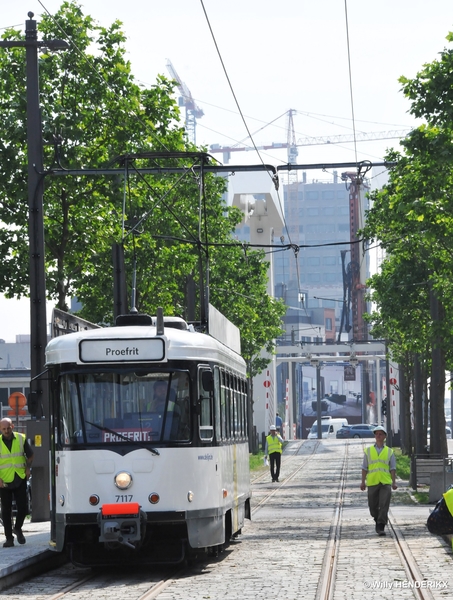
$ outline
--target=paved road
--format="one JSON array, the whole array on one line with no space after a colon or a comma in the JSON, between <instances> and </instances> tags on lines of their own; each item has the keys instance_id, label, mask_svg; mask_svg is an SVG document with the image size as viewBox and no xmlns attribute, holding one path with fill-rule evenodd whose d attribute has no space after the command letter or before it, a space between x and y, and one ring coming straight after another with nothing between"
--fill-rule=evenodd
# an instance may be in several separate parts
<instances>
[{"instance_id":1,"label":"paved road","mask_svg":"<svg viewBox=\"0 0 453 600\"><path fill-rule=\"evenodd\" d=\"M322 442L315 455L307 461L310 446L305 442L305 453L292 456L290 446L284 457L280 486L267 480L255 482L253 499L255 507L269 492L275 492L265 504L254 513L252 521L244 528L240 541L217 562L209 565L190 578L174 582L167 590L157 596L158 600L202 600L206 599L253 600L265 597L278 597L284 600L316 599L318 586L322 572L325 548L334 511L337 488L335 473L341 466L345 442L338 440L327 440ZM406 573L400 562L392 537L378 538L374 530L374 522L369 515L366 500L366 493L359 491L362 442L352 440L349 444L349 465L346 481L340 548L336 571L334 600L381 598L414 598ZM433 598L453 598L453 563L451 551L440 537L430 535L425 526L429 511L428 506L406 505L410 500L407 487L403 486L394 494L392 514L421 562L425 581L439 588L433 591ZM288 482L284 478L295 467L294 462L304 463L302 469Z\"/></svg>"},{"instance_id":2,"label":"paved road","mask_svg":"<svg viewBox=\"0 0 453 600\"><path fill-rule=\"evenodd\" d=\"M319 600L319 590L326 571L326 551L334 517L342 507L338 552L335 562L333 600L365 599L374 598L397 599L414 598L413 582L405 570L392 536L377 537L367 508L366 493L359 490L363 446L360 440L325 440L319 444L316 440L293 442L284 450L280 483L272 483L266 468L253 481L253 515L244 528L241 536L217 559L202 564L172 580L160 591L145 597L161 600L254 600L265 597L277 597L282 600ZM407 487L403 482L393 495L391 517L417 562L420 577L416 585L433 588L430 597L437 600L453 597L453 559L451 549L442 539L429 533L425 525L431 507L413 504ZM144 598L145 579L129 583L118 573L112 573L106 578L89 580L82 589L75 590L66 596L72 600L104 599L117 600ZM59 590L55 575L49 574L29 583L24 583L0 594L7 600L48 600ZM342 485L340 474L345 464L345 455L348 459ZM344 493L339 502L341 485ZM66 579L76 576L68 572Z\"/></svg>"}]
</instances>

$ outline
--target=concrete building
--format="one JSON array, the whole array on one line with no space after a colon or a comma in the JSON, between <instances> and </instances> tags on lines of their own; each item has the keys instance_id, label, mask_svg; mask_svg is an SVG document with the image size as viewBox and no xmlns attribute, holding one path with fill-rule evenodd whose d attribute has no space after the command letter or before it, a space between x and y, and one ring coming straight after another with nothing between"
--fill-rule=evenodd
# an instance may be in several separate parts
<instances>
[{"instance_id":1,"label":"concrete building","mask_svg":"<svg viewBox=\"0 0 453 600\"><path fill-rule=\"evenodd\" d=\"M228 203L241 209L244 215L242 223L237 227L236 232L237 239L249 242L253 245L267 247L274 244L281 236L284 222L283 215L283 208L273 180L267 172L255 173L239 172L229 179L228 196ZM275 423L275 416L277 409L275 399L276 363L273 357L269 357L271 361L266 370L254 378L253 385L253 422L258 435L268 431L271 424ZM273 252L267 252L267 259L269 263L268 276L268 295L274 295L274 256Z\"/></svg>"},{"instance_id":2,"label":"concrete building","mask_svg":"<svg viewBox=\"0 0 453 600\"><path fill-rule=\"evenodd\" d=\"M30 335L18 335L16 338L16 343L7 343L3 340L0 340L0 412L1 416L8 416L9 407L8 402L9 397L15 392L19 392L28 397L30 385Z\"/></svg>"},{"instance_id":3,"label":"concrete building","mask_svg":"<svg viewBox=\"0 0 453 600\"><path fill-rule=\"evenodd\" d=\"M365 197L366 181L359 201L352 196L349 176L343 178L334 172L332 178L324 180L317 179L308 181L305 173L301 182L294 182L284 186L284 211L286 223L282 244L290 243L299 248L297 252L283 252L276 255L274 270L277 296L282 298L289 307L285 319L286 336L279 340L279 344L330 343L352 339L354 315L357 321L357 300L354 305L356 281L364 282L369 274L369 255L354 247L351 257L351 235L363 225L363 216L367 201ZM292 411L298 437L304 433L303 415L311 414L315 391L316 370L308 364L283 362L277 366L277 384L276 388L277 404L280 410ZM332 367L323 370L322 383L322 393L337 393L357 398L361 392L360 372L354 373L354 381L345 382L343 372L346 367ZM361 420L360 409L354 417ZM288 408L288 394L292 400Z\"/></svg>"},{"instance_id":4,"label":"concrete building","mask_svg":"<svg viewBox=\"0 0 453 600\"><path fill-rule=\"evenodd\" d=\"M275 259L275 281L277 286L281 286L280 293L285 294L289 300L298 302L296 306L308 309L328 308L334 310L337 329L340 325L343 302L343 275L342 250L345 254L344 263L346 271L357 267L351 265L350 245L351 211L348 184L335 173L331 180L315 180L308 182L305 176L303 181L284 186L284 209L287 227L285 231L283 243L291 243L301 246L297 257L288 252L277 255ZM369 273L369 263L368 252L360 255L362 272ZM355 225L358 229L363 223L361 216ZM362 197L362 203L367 202L366 198ZM306 291L306 296L300 293Z\"/></svg>"},{"instance_id":5,"label":"concrete building","mask_svg":"<svg viewBox=\"0 0 453 600\"><path fill-rule=\"evenodd\" d=\"M286 333L277 343L284 345L303 342L334 343L338 337L347 338L347 329L351 324L351 306L346 306L347 312L342 314L345 297L343 272L351 271L350 249L351 213L349 185L336 174L328 181L316 180L308 183L305 174L302 182L289 183L277 192L269 175L265 173L237 173L229 181L229 203L239 207L244 214L244 219L235 232L238 239L255 244L282 245L282 252L269 253L269 282L268 293L282 298L289 308L283 322ZM278 368L274 359L266 371L255 379L253 385L254 407L254 423L258 432L266 431L274 420L276 411L285 416L287 437L301 436L300 416L302 403L311 400L314 375L310 366L304 372L301 364L280 363ZM341 369L337 369L331 376L324 376L327 391L337 389L343 393L344 382L340 380ZM291 249L283 249L288 243L293 245ZM366 270L368 258L366 254L364 259Z\"/></svg>"}]
</instances>

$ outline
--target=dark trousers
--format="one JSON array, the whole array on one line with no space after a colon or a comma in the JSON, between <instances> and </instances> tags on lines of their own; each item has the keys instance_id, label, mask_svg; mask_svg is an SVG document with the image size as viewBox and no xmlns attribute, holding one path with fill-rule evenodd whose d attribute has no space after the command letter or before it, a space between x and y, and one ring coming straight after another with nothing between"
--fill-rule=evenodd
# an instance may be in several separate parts
<instances>
[{"instance_id":1,"label":"dark trousers","mask_svg":"<svg viewBox=\"0 0 453 600\"><path fill-rule=\"evenodd\" d=\"M388 514L391 498L391 485L379 483L379 484L372 486L368 486L367 490L368 492L368 500L369 510L376 523L388 524Z\"/></svg>"},{"instance_id":2,"label":"dark trousers","mask_svg":"<svg viewBox=\"0 0 453 600\"><path fill-rule=\"evenodd\" d=\"M281 460L281 453L277 452L273 453L269 454L270 467L270 471L271 475L273 481L279 479Z\"/></svg>"},{"instance_id":3,"label":"dark trousers","mask_svg":"<svg viewBox=\"0 0 453 600\"><path fill-rule=\"evenodd\" d=\"M0 488L1 513L4 529L5 537L8 539L12 539L12 503L14 498L16 502L16 516L15 527L21 529L25 519L27 511L27 482L25 478L16 489L7 488Z\"/></svg>"}]
</instances>

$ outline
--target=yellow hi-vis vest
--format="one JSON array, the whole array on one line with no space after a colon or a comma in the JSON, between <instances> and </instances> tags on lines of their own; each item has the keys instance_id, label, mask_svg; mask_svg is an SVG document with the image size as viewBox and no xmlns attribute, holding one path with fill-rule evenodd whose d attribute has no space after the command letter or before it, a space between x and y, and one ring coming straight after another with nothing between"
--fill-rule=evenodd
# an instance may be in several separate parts
<instances>
[{"instance_id":1,"label":"yellow hi-vis vest","mask_svg":"<svg viewBox=\"0 0 453 600\"><path fill-rule=\"evenodd\" d=\"M451 515L453 516L453 488L446 491L443 495L444 498L448 509Z\"/></svg>"},{"instance_id":2,"label":"yellow hi-vis vest","mask_svg":"<svg viewBox=\"0 0 453 600\"><path fill-rule=\"evenodd\" d=\"M366 478L366 486L372 486L380 484L378 483L387 484L392 484L392 480L389 467L390 459L393 453L392 449L385 446L379 455L374 446L370 446L365 451L368 457L368 472Z\"/></svg>"},{"instance_id":3,"label":"yellow hi-vis vest","mask_svg":"<svg viewBox=\"0 0 453 600\"><path fill-rule=\"evenodd\" d=\"M0 449L0 477L5 483L9 483L13 482L16 472L23 480L26 476L26 458L24 454L24 448L25 434L15 433L12 443L11 452L5 445L2 437L1 436Z\"/></svg>"},{"instance_id":4,"label":"yellow hi-vis vest","mask_svg":"<svg viewBox=\"0 0 453 600\"><path fill-rule=\"evenodd\" d=\"M268 452L269 454L276 453L282 453L282 447L277 435L275 436L270 435L265 439L267 440L268 448Z\"/></svg>"}]
</instances>

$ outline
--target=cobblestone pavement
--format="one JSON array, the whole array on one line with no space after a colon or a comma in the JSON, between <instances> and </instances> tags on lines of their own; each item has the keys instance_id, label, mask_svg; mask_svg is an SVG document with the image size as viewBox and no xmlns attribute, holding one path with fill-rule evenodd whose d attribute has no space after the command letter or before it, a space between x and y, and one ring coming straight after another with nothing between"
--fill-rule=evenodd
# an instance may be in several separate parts
<instances>
[{"instance_id":1,"label":"cobblestone pavement","mask_svg":"<svg viewBox=\"0 0 453 600\"><path fill-rule=\"evenodd\" d=\"M294 442L289 444L283 457L280 483L271 483L267 467L253 480L253 520L247 522L240 537L218 558L196 566L188 572L184 572L152 597L158 600L253 600L272 595L283 600L317 600L317 591L325 569L325 552L338 500L338 492L345 453L348 457L348 469L345 477L343 507L333 600L360 599L397 599L414 598L414 591L409 587L412 583L403 566L391 534L381 538L375 535L373 522L368 512L366 494L359 489L363 447L361 441L324 440L318 445L318 441ZM442 539L429 533L425 526L430 507L400 503L399 499L410 500L407 488L402 482L392 500L391 517L417 561L421 575L420 586L432 586L432 597L436 599L453 598L453 563L451 550ZM138 574L133 580L115 573L86 583L85 587L65 596L68 600L140 598L152 577L147 573ZM20 586L0 594L7 600L46 600L54 593L43 583L34 583L34 590ZM68 570L68 582L74 579L75 572Z\"/></svg>"},{"instance_id":2,"label":"cobblestone pavement","mask_svg":"<svg viewBox=\"0 0 453 600\"><path fill-rule=\"evenodd\" d=\"M342 465L345 443L339 440L328 440L321 443L315 456L309 458L311 450L307 443L303 453L293 456L290 447L283 460L281 484L265 504L255 512L251 521L244 529L239 541L217 562L209 564L190 578L174 582L167 590L157 596L158 600L253 599L271 595L286 600L315 599L323 567L324 555L336 503L339 473ZM414 591L408 587L409 581L391 536L377 537L367 508L366 493L359 490L363 445L359 440L348 445L349 465L346 482L339 554L336 569L334 600L379 598L392 599L414 598ZM404 507L395 502L392 514L418 561L425 580L421 585L441 586L433 591L433 598L452 598L453 584L453 563L451 551L439 537L430 535L425 526L429 508L418 506ZM272 484L268 479L253 485L253 505L257 505L261 499L279 484ZM285 483L289 467L294 468L297 463L306 463L297 474ZM396 501L398 495L408 495L404 484L394 493Z\"/></svg>"}]
</instances>

